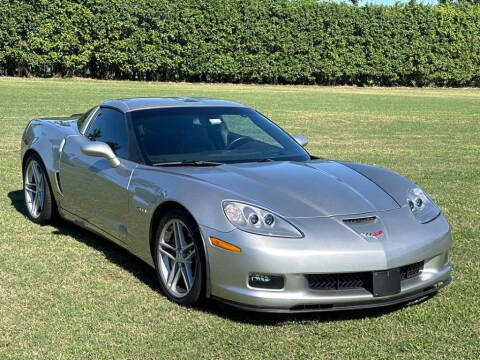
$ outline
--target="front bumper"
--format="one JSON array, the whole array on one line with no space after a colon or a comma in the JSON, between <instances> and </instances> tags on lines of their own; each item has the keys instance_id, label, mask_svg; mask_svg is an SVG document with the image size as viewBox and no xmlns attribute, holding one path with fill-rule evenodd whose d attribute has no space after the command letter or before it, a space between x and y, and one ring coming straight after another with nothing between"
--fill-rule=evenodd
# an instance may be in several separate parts
<instances>
[{"instance_id":1,"label":"front bumper","mask_svg":"<svg viewBox=\"0 0 480 360\"><path fill-rule=\"evenodd\" d=\"M444 281L440 282L431 287L425 288L419 291L409 294L404 294L390 298L385 298L381 300L342 303L322 304L307 304L295 306L290 308L280 307L265 307L242 304L212 296L214 299L243 310L270 313L288 313L323 312L349 310L353 310L373 308L384 307L408 302L428 296L435 293L447 285L451 282L451 277L449 277Z\"/></svg>"},{"instance_id":2,"label":"front bumper","mask_svg":"<svg viewBox=\"0 0 480 360\"><path fill-rule=\"evenodd\" d=\"M305 234L304 239L290 239L274 238L250 234L237 230L226 233L219 232L206 227L201 227L207 250L209 267L211 296L235 306L251 310L269 312L292 312L329 311L384 306L412 300L432 293L447 285L451 280L450 274L451 270L448 254L451 242L450 229L443 215L428 224L411 223L408 229L389 220L388 214L384 214L382 218L389 239L370 241L353 238L351 233L346 233L335 239L341 231L337 227L331 228L332 219L316 219L313 227L310 219L304 219L304 224L298 224ZM310 288L306 274L345 273L370 272L391 269L424 261L423 269L418 276L400 281L400 292L386 296L375 296L365 288L333 290L319 290ZM251 287L247 282L250 274L281 275L284 279L284 287L280 289L264 289ZM207 239L211 236L219 238L242 248L242 253L234 253L213 246ZM322 229L325 233L319 233L318 229Z\"/></svg>"}]
</instances>

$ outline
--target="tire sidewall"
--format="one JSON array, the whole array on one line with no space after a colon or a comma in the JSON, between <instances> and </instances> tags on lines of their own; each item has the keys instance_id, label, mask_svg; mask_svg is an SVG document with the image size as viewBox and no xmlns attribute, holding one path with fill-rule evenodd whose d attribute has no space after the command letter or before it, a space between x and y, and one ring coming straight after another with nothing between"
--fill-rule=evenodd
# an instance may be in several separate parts
<instances>
[{"instance_id":1,"label":"tire sidewall","mask_svg":"<svg viewBox=\"0 0 480 360\"><path fill-rule=\"evenodd\" d=\"M192 216L182 209L172 209L166 213L164 217L159 222L155 230L154 255L155 271L161 287L165 295L172 301L181 305L192 305L199 302L203 297L204 293L205 273L205 259L202 239L197 225ZM160 235L165 225L172 219L177 219L183 222L191 233L195 246L195 250L198 255L196 263L196 274L194 284L188 294L182 297L177 297L171 294L168 290L160 272L158 251Z\"/></svg>"}]
</instances>

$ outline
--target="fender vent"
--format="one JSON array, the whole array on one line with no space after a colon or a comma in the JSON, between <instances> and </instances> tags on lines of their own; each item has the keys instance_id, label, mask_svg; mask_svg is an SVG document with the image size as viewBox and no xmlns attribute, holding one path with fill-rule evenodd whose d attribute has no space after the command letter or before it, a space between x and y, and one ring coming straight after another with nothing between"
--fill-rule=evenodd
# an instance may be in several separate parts
<instances>
[{"instance_id":1,"label":"fender vent","mask_svg":"<svg viewBox=\"0 0 480 360\"><path fill-rule=\"evenodd\" d=\"M375 216L371 216L369 217L358 218L344 219L343 221L344 223L349 224L362 224L374 222L376 219L376 217Z\"/></svg>"},{"instance_id":2,"label":"fender vent","mask_svg":"<svg viewBox=\"0 0 480 360\"><path fill-rule=\"evenodd\" d=\"M55 177L57 188L59 193L63 196L63 190L61 185L60 176L59 172L57 172L59 171L55 172Z\"/></svg>"}]
</instances>

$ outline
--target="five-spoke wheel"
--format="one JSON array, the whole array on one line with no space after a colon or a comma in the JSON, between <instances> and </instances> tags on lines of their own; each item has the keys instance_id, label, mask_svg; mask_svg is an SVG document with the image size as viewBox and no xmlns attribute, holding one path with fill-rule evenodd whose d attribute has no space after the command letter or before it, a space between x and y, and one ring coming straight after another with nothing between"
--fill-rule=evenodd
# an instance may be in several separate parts
<instances>
[{"instance_id":1,"label":"five-spoke wheel","mask_svg":"<svg viewBox=\"0 0 480 360\"><path fill-rule=\"evenodd\" d=\"M166 214L159 223L157 233L155 251L155 261L157 273L160 283L164 291L169 298L174 301L181 304L191 304L197 302L201 296L203 277L203 249L201 246L201 240L198 227L189 214L180 209L174 209Z\"/></svg>"},{"instance_id":2,"label":"five-spoke wheel","mask_svg":"<svg viewBox=\"0 0 480 360\"><path fill-rule=\"evenodd\" d=\"M39 217L43 208L44 204L45 185L45 181L44 176L39 164L36 160L31 160L28 165L25 172L25 180L24 187L26 203L27 209L32 217L37 218Z\"/></svg>"},{"instance_id":3,"label":"five-spoke wheel","mask_svg":"<svg viewBox=\"0 0 480 360\"><path fill-rule=\"evenodd\" d=\"M176 296L181 297L187 294L191 288L195 279L195 264L196 258L195 245L193 241L192 236L183 222L177 219L171 219L164 227L161 232L159 246L158 250L161 258L160 267L162 277L171 293Z\"/></svg>"}]
</instances>

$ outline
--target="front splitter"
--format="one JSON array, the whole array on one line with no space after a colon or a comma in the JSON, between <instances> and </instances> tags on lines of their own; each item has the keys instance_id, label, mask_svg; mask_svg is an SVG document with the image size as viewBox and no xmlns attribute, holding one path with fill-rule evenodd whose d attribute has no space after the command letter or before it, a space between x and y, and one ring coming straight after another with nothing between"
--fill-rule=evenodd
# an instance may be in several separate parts
<instances>
[{"instance_id":1,"label":"front splitter","mask_svg":"<svg viewBox=\"0 0 480 360\"><path fill-rule=\"evenodd\" d=\"M410 294L405 295L401 295L391 299L366 301L354 303L310 304L300 304L289 308L275 307L264 307L247 305L223 299L212 295L211 298L236 308L248 311L271 313L301 313L324 312L351 310L365 309L385 307L408 302L431 295L449 284L452 280L451 276L444 280L439 282L432 286Z\"/></svg>"}]
</instances>

